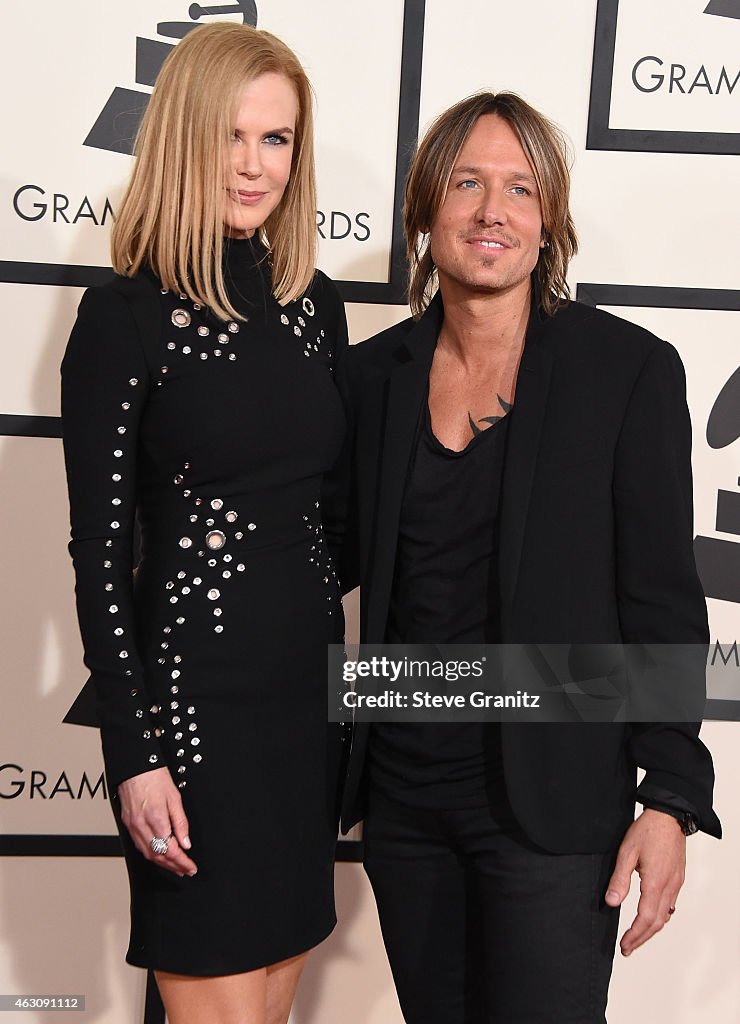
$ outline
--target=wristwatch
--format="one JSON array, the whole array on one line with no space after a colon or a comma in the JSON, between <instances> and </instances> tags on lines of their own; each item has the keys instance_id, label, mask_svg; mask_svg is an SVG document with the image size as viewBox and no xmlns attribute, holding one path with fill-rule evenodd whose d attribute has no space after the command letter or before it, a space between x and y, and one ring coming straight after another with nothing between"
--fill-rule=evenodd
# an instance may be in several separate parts
<instances>
[{"instance_id":1,"label":"wristwatch","mask_svg":"<svg viewBox=\"0 0 740 1024\"><path fill-rule=\"evenodd\" d=\"M699 831L698 821L695 815L687 811L682 812L675 812L674 815L679 823L682 831L685 836L689 836L694 834Z\"/></svg>"}]
</instances>

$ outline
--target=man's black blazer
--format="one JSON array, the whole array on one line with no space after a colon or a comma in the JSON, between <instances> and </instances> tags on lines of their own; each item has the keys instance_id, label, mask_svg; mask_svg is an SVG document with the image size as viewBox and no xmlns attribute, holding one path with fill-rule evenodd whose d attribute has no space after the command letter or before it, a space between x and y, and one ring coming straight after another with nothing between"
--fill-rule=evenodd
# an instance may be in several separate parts
<instances>
[{"instance_id":1,"label":"man's black blazer","mask_svg":"<svg viewBox=\"0 0 740 1024\"><path fill-rule=\"evenodd\" d=\"M503 643L708 643L706 607L693 556L691 434L682 364L674 348L636 325L573 301L549 318L534 299L509 427L501 501L499 553L500 635ZM721 828L712 808L713 767L709 753L698 737L698 724L501 724L507 792L518 823L535 843L552 852L585 852L609 849L619 841L634 814L637 766L646 770L645 784L676 795L697 809L701 829L718 836ZM349 585L361 584L361 641L384 643L393 577L400 511L410 454L443 314L439 293L419 321L410 319L349 350L346 382L354 421L351 459L353 478L343 571ZM344 830L362 818L364 807L363 774L369 727L359 723L353 737L342 816ZM698 672L696 684L702 700L704 680Z\"/></svg>"}]
</instances>

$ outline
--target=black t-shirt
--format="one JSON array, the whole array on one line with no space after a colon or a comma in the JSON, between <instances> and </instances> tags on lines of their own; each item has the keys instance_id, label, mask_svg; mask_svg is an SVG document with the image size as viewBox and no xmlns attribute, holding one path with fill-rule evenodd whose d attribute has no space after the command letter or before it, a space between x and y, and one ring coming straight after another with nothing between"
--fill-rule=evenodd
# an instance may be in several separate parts
<instances>
[{"instance_id":1,"label":"black t-shirt","mask_svg":"<svg viewBox=\"0 0 740 1024\"><path fill-rule=\"evenodd\" d=\"M388 643L494 643L499 640L496 560L497 523L508 422L508 416L477 434L461 452L445 448L433 434L428 405L425 401L409 468L402 506L387 635ZM467 799L477 800L484 784L489 791L496 780L502 781L499 725L492 723L381 723L372 727L370 746L370 776L372 784L394 798L439 807L452 800L456 806Z\"/></svg>"}]
</instances>

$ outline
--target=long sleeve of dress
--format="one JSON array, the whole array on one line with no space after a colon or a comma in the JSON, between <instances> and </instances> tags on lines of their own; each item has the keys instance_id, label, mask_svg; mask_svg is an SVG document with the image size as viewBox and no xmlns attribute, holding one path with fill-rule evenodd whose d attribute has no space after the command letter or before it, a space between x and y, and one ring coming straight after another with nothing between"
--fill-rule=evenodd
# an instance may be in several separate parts
<instances>
[{"instance_id":1,"label":"long sleeve of dress","mask_svg":"<svg viewBox=\"0 0 740 1024\"><path fill-rule=\"evenodd\" d=\"M330 294L336 313L332 360L332 367L335 384L341 398L346 421L346 428L344 445L332 470L325 475L322 486L322 516L324 533L332 560L339 574L341 590L343 594L356 585L354 572L350 573L352 581L351 586L346 585L349 561L347 557L348 536L347 531L350 524L351 471L353 428L353 411L350 399L348 377L348 357L349 341L346 317L343 302L334 283L322 275L321 282L323 289Z\"/></svg>"},{"instance_id":2,"label":"long sleeve of dress","mask_svg":"<svg viewBox=\"0 0 740 1024\"><path fill-rule=\"evenodd\" d=\"M77 608L87 665L93 678L106 768L112 796L121 780L165 765L158 737L157 708L147 697L147 687L137 643L132 574L133 535L136 513L138 432L150 385L150 374L134 316L124 296L111 287L85 292L62 365L62 408L64 447L70 501L71 539L69 547L75 568Z\"/></svg>"}]
</instances>

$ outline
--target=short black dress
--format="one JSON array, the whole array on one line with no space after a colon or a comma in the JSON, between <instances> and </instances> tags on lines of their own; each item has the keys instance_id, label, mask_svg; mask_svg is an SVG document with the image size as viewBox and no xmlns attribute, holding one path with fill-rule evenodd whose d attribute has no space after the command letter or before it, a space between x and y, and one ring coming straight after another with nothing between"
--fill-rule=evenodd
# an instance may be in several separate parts
<instances>
[{"instance_id":1,"label":"short black dress","mask_svg":"<svg viewBox=\"0 0 740 1024\"><path fill-rule=\"evenodd\" d=\"M111 800L122 837L131 886L131 937L127 960L134 965L193 975L240 973L283 960L319 943L334 928L333 863L341 740L338 727L327 724L327 644L343 639L339 590L322 524L321 487L342 446L346 423L336 375L347 340L343 308L334 285L319 272L306 296L281 308L272 296L268 253L257 241L240 239L228 242L224 269L230 296L245 321L221 322L187 298L164 291L150 271L85 293L63 363L63 417L78 611L88 667L94 681ZM198 874L181 879L141 857L120 822L115 788L124 778L167 765L182 794ZM132 556L137 516L141 555Z\"/></svg>"}]
</instances>

